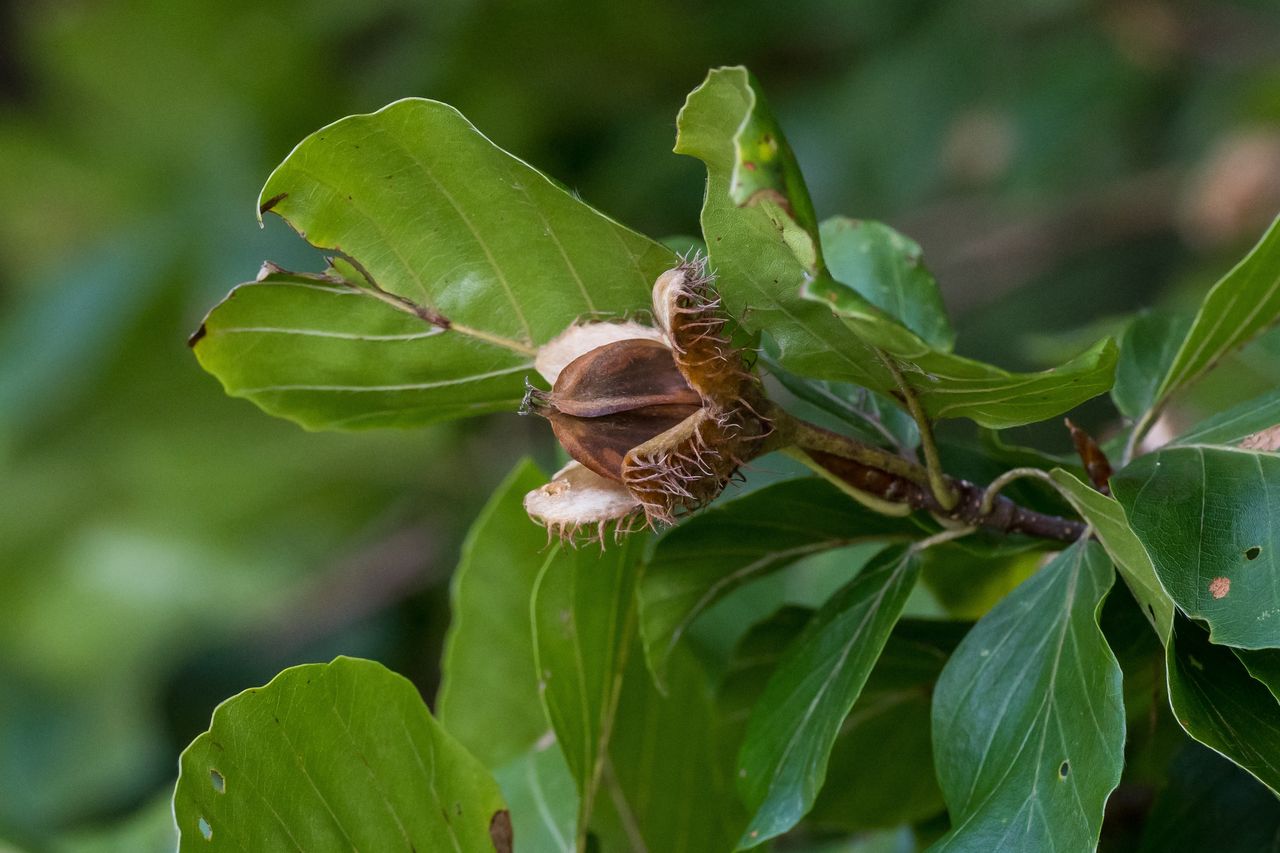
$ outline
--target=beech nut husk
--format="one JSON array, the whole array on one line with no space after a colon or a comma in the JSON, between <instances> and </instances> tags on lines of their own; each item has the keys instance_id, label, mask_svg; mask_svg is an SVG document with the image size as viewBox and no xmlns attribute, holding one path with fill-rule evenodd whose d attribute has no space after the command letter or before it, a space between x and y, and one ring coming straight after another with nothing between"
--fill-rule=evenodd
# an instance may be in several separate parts
<instances>
[{"instance_id":1,"label":"beech nut husk","mask_svg":"<svg viewBox=\"0 0 1280 853\"><path fill-rule=\"evenodd\" d=\"M583 529L601 541L610 522L619 536L637 526L666 525L716 498L742 465L757 454L772 426L759 412L762 407L757 380L746 367L742 351L734 347L705 261L692 257L659 276L653 289L653 314L658 323L657 330L632 324L585 324L573 326L555 341L557 361L578 339L590 346L554 373L550 392L530 387L521 410L547 417L559 442L574 460L547 485L526 495L526 511L555 534L573 541Z\"/></svg>"}]
</instances>

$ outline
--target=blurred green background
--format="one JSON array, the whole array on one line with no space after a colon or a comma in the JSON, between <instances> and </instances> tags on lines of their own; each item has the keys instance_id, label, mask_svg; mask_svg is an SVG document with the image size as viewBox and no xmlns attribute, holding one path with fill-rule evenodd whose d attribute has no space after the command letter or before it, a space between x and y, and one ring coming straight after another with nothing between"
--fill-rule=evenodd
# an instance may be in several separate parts
<instances>
[{"instance_id":1,"label":"blurred green background","mask_svg":"<svg viewBox=\"0 0 1280 853\"><path fill-rule=\"evenodd\" d=\"M434 695L450 575L466 525L504 472L526 452L552 462L548 431L513 416L410 433L309 434L225 396L185 348L185 339L216 300L268 258L295 268L319 268L319 258L272 216L260 231L253 210L265 176L304 135L330 121L411 95L452 102L498 144L555 176L608 213L654 236L696 233L703 184L700 164L671 154L677 110L711 65L745 62L758 74L805 168L819 213L884 219L920 241L958 323L960 352L1022 369L1049 363L1120 327L1124 313L1144 305L1187 307L1246 250L1280 207L1280 11L1274 0L1231 3L918 0L540 2L261 0L30 0L0 5L0 836L21 850L163 850L177 753L203 728L215 703L291 664L347 653L379 658ZM1248 349L1181 408L1210 409L1275 384L1280 344L1273 335ZM1021 437L1065 451L1067 434L1051 424ZM1102 400L1081 414L1101 434L1118 426Z\"/></svg>"}]
</instances>

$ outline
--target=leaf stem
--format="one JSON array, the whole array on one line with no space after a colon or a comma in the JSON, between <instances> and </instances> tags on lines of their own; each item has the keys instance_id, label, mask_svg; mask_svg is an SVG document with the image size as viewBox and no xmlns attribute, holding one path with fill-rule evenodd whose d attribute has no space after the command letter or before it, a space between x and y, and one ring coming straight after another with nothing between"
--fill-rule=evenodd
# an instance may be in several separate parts
<instances>
[{"instance_id":1,"label":"leaf stem","mask_svg":"<svg viewBox=\"0 0 1280 853\"><path fill-rule=\"evenodd\" d=\"M978 526L966 526L942 531L919 541L910 546L910 550L917 553L932 547L970 535L978 530Z\"/></svg>"},{"instance_id":2,"label":"leaf stem","mask_svg":"<svg viewBox=\"0 0 1280 853\"><path fill-rule=\"evenodd\" d=\"M950 486L942 468L933 434L931 421L895 362L881 350L876 349L876 354L893 377L908 409L918 425L929 484L934 496L942 508L947 511L953 510L960 498Z\"/></svg>"},{"instance_id":3,"label":"leaf stem","mask_svg":"<svg viewBox=\"0 0 1280 853\"><path fill-rule=\"evenodd\" d=\"M1162 400L1146 410L1135 424L1126 442L1123 452L1121 467L1127 465L1133 458L1141 441L1163 409L1164 405Z\"/></svg>"},{"instance_id":4,"label":"leaf stem","mask_svg":"<svg viewBox=\"0 0 1280 853\"><path fill-rule=\"evenodd\" d=\"M1033 478L1042 480L1061 492L1061 488L1044 470L1028 467L1019 467L1005 472L990 483L984 493L980 506L980 513L987 514L991 512L995 499L1005 486L1019 479L1026 478Z\"/></svg>"}]
</instances>

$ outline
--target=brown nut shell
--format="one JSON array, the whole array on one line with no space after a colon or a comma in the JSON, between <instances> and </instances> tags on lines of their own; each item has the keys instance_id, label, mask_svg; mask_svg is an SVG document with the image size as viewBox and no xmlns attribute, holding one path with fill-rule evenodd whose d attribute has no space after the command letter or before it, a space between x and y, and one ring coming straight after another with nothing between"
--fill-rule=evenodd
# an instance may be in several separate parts
<instances>
[{"instance_id":1,"label":"brown nut shell","mask_svg":"<svg viewBox=\"0 0 1280 853\"><path fill-rule=\"evenodd\" d=\"M671 404L651 406L604 416L588 418L577 417L553 410L545 413L559 442L572 458L601 476L621 482L623 461L629 451L676 426L699 409L696 405Z\"/></svg>"},{"instance_id":2,"label":"brown nut shell","mask_svg":"<svg viewBox=\"0 0 1280 853\"><path fill-rule=\"evenodd\" d=\"M561 371L548 398L555 409L567 415L585 418L598 418L617 413L665 405L700 406L701 398L687 383L676 366L671 349L659 342L647 339L629 339L603 345L578 357Z\"/></svg>"}]
</instances>

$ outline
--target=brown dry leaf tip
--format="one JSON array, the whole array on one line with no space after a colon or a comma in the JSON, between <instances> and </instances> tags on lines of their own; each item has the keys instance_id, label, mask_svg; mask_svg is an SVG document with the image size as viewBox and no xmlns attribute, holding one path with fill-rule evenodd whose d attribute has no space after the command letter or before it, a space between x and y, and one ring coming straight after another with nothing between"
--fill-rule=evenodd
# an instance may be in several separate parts
<instances>
[{"instance_id":1,"label":"brown dry leaf tip","mask_svg":"<svg viewBox=\"0 0 1280 853\"><path fill-rule=\"evenodd\" d=\"M1114 471L1105 453L1090 434L1072 422L1070 418L1064 418L1064 422L1069 430L1075 448L1094 487L1103 494L1110 495L1109 480Z\"/></svg>"},{"instance_id":2,"label":"brown dry leaf tip","mask_svg":"<svg viewBox=\"0 0 1280 853\"><path fill-rule=\"evenodd\" d=\"M547 392L530 386L521 410L548 418L561 445L575 461L549 484L526 495L525 506L531 517L562 538L573 542L583 533L602 542L609 524L620 537L640 523L649 527L673 523L679 515L700 508L718 495L745 462L756 456L772 425L760 415L758 384L726 334L727 323L704 262L694 257L660 276L654 287L654 311L660 330L633 323L576 323L540 351L535 364L553 388Z\"/></svg>"}]
</instances>

